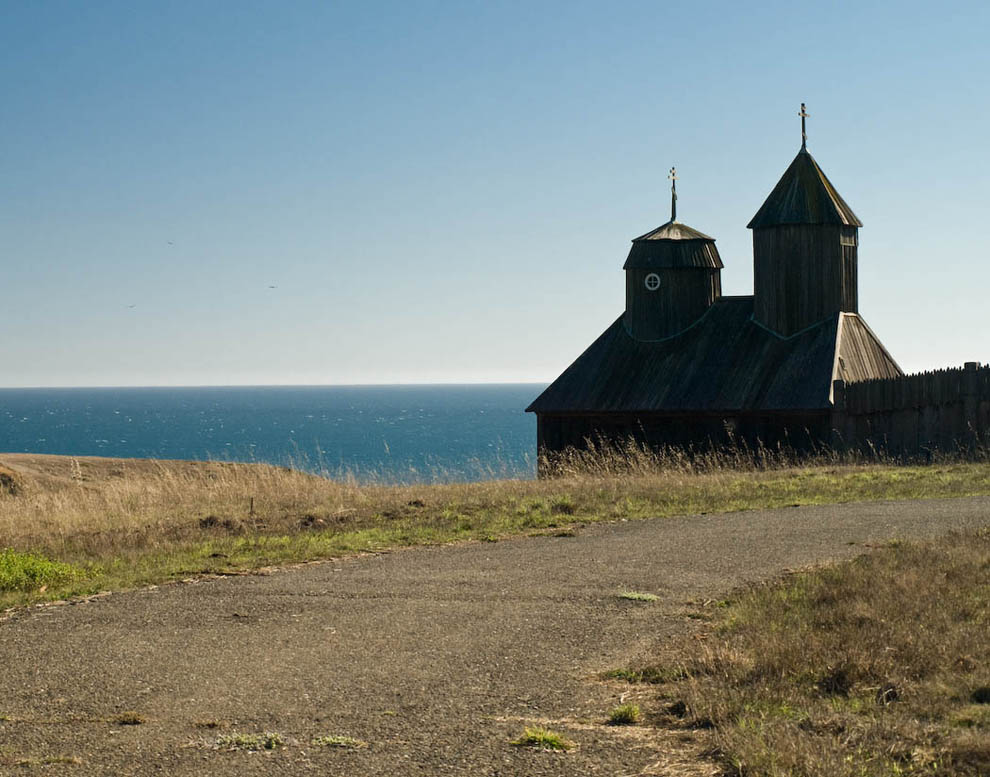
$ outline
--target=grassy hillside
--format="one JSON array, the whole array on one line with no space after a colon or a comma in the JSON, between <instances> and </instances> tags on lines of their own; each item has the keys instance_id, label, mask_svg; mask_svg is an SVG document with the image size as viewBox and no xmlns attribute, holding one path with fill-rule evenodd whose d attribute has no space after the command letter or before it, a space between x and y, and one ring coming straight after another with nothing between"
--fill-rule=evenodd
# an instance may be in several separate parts
<instances>
[{"instance_id":1,"label":"grassy hillside","mask_svg":"<svg viewBox=\"0 0 990 777\"><path fill-rule=\"evenodd\" d=\"M130 587L206 573L225 573L394 547L465 540L491 540L517 533L563 530L569 524L848 501L964 496L990 493L990 464L951 463L919 467L846 464L823 460L813 466L722 455L700 459L639 453L633 456L597 455L558 462L558 478L541 481L498 481L442 485L386 486L333 481L283 468L254 464L147 461L0 454L0 589L0 606Z\"/></svg>"},{"instance_id":2,"label":"grassy hillside","mask_svg":"<svg viewBox=\"0 0 990 777\"><path fill-rule=\"evenodd\" d=\"M699 610L695 617L710 623L678 644L660 649L657 665L613 671L613 677L651 685L658 690L648 695L655 725L708 740L708 751L727 774L743 777L895 777L902 775L977 777L990 772L990 529L922 544L897 544L843 564L806 572L739 592L738 597Z\"/></svg>"}]
</instances>

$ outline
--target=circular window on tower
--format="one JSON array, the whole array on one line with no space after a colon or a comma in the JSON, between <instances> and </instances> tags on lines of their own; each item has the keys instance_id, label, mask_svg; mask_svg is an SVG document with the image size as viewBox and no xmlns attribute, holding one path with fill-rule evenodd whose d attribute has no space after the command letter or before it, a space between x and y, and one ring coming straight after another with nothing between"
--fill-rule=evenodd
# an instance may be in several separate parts
<instances>
[{"instance_id":1,"label":"circular window on tower","mask_svg":"<svg viewBox=\"0 0 990 777\"><path fill-rule=\"evenodd\" d=\"M654 273L649 273L645 278L645 286L648 291L656 291L660 288L661 280L658 274Z\"/></svg>"}]
</instances>

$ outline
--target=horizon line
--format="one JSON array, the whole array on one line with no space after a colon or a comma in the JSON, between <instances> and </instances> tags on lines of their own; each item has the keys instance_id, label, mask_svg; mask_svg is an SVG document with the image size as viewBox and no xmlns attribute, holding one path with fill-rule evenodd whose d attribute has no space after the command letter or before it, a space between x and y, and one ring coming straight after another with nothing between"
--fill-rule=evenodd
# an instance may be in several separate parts
<instances>
[{"instance_id":1,"label":"horizon line","mask_svg":"<svg viewBox=\"0 0 990 777\"><path fill-rule=\"evenodd\" d=\"M528 386L549 385L550 380L526 380L522 381L448 381L426 382L377 382L355 383L265 383L201 384L118 384L0 386L0 391L33 390L54 390L61 389L70 390L93 389L203 389L226 388L361 388L384 387L427 387L458 386Z\"/></svg>"}]
</instances>

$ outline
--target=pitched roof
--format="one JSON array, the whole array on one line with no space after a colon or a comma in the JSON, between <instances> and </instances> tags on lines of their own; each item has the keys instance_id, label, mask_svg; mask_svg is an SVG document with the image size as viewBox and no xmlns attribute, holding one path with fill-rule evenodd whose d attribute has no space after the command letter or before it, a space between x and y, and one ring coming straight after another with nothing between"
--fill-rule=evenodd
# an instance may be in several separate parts
<instances>
[{"instance_id":1,"label":"pitched roof","mask_svg":"<svg viewBox=\"0 0 990 777\"><path fill-rule=\"evenodd\" d=\"M902 371L864 320L856 314L844 314L840 322L841 329L839 333L836 363L833 379L840 379L849 383L901 375Z\"/></svg>"},{"instance_id":2,"label":"pitched roof","mask_svg":"<svg viewBox=\"0 0 990 777\"><path fill-rule=\"evenodd\" d=\"M785 340L752 322L753 297L722 297L693 327L671 338L655 342L637 341L628 334L621 316L526 409L536 413L683 412L818 410L830 408L832 380L839 377L839 354L843 355L842 369L857 376L883 377L902 374L899 368L856 314L840 313Z\"/></svg>"},{"instance_id":3,"label":"pitched roof","mask_svg":"<svg viewBox=\"0 0 990 777\"><path fill-rule=\"evenodd\" d=\"M724 267L713 238L679 222L671 221L645 234L633 239L631 250L622 269L651 269L697 267L720 269Z\"/></svg>"},{"instance_id":4,"label":"pitched roof","mask_svg":"<svg viewBox=\"0 0 990 777\"><path fill-rule=\"evenodd\" d=\"M749 224L749 228L765 227L786 224L839 224L849 226L861 227L862 223L836 190L809 152L802 148Z\"/></svg>"}]
</instances>

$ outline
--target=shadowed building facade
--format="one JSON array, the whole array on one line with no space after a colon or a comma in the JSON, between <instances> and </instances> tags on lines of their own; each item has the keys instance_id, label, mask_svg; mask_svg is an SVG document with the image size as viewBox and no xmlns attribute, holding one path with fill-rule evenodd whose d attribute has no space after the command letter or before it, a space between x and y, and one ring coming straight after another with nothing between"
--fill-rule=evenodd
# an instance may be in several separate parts
<instances>
[{"instance_id":1,"label":"shadowed building facade","mask_svg":"<svg viewBox=\"0 0 990 777\"><path fill-rule=\"evenodd\" d=\"M702 449L744 440L749 446L783 444L805 451L832 440L833 381L851 382L902 375L899 367L858 313L857 277L859 220L806 149L803 132L801 149L748 226L753 230L754 295L722 297L720 274L723 264L713 238L676 220L676 188L672 192L672 218L666 224L633 240L626 264L626 311L526 409L538 418L538 446L543 453L585 447L589 439L622 442L630 438L652 446L675 445Z\"/></svg>"}]
</instances>

